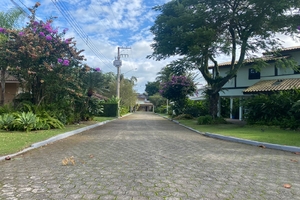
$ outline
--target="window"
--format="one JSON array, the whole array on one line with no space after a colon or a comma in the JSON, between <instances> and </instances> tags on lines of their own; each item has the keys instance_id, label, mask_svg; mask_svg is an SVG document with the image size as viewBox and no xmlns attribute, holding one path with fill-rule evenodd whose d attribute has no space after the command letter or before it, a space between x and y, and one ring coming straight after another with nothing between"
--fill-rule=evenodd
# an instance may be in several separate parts
<instances>
[{"instance_id":1,"label":"window","mask_svg":"<svg viewBox=\"0 0 300 200\"><path fill-rule=\"evenodd\" d=\"M250 68L249 71L249 79L260 79L260 72L252 68Z\"/></svg>"}]
</instances>

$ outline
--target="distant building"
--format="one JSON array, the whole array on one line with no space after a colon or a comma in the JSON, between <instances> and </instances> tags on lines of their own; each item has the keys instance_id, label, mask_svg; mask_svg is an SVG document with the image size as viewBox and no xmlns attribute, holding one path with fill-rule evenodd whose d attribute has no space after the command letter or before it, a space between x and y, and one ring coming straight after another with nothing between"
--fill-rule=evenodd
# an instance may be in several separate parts
<instances>
[{"instance_id":1,"label":"distant building","mask_svg":"<svg viewBox=\"0 0 300 200\"><path fill-rule=\"evenodd\" d=\"M233 110L233 99L237 98L241 99L254 94L265 93L270 93L276 91L289 90L296 89L300 89L300 72L296 70L289 68L283 68L279 66L276 66L276 60L284 58L289 59L295 60L300 67L300 45L295 47L285 48L280 51L280 55L275 55L264 53L262 59L269 64L265 67L260 70L261 71L256 71L253 65L254 61L249 59L244 62L244 66L239 69L236 76L224 85L221 93L220 91L220 97L226 97L230 98L230 110ZM221 76L225 76L230 66L230 62L226 62L219 65L220 73ZM243 115L243 108L240 104L239 109L239 114L238 118L242 121ZM233 117L231 112L231 118Z\"/></svg>"},{"instance_id":2,"label":"distant building","mask_svg":"<svg viewBox=\"0 0 300 200\"><path fill-rule=\"evenodd\" d=\"M146 112L150 111L153 112L154 110L154 105L148 100L148 96L144 94L137 94L137 102L138 108L137 106L137 111L148 111Z\"/></svg>"},{"instance_id":3,"label":"distant building","mask_svg":"<svg viewBox=\"0 0 300 200\"><path fill-rule=\"evenodd\" d=\"M16 77L12 76L7 73L6 75L5 84L5 100L4 104L11 103L12 103L17 94L20 93L21 89L20 87L20 83ZM1 86L0 88L1 92L2 92Z\"/></svg>"}]
</instances>

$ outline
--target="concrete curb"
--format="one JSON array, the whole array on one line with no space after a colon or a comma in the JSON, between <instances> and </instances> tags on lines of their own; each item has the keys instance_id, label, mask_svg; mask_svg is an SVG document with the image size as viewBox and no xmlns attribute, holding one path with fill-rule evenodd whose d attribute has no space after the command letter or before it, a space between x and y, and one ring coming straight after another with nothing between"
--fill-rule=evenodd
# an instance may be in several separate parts
<instances>
[{"instance_id":1,"label":"concrete curb","mask_svg":"<svg viewBox=\"0 0 300 200\"><path fill-rule=\"evenodd\" d=\"M5 158L9 156L11 158L29 151L36 148L47 145L54 142L71 136L88 130L105 124L112 121L117 120L115 119L111 119L113 120L109 120L98 123L85 127L71 131L58 135L52 137L46 140L32 144L30 147L26 148L19 152L12 154L0 157L0 162L4 160L5 160ZM127 116L126 114L125 116Z\"/></svg>"},{"instance_id":2,"label":"concrete curb","mask_svg":"<svg viewBox=\"0 0 300 200\"><path fill-rule=\"evenodd\" d=\"M273 149L285 151L292 152L300 152L300 147L290 146L274 144L262 142L255 141L243 139L227 136L220 135L218 134L214 134L206 132L204 135L205 136L213 138L220 139L228 141L241 143L251 145L260 147Z\"/></svg>"},{"instance_id":3,"label":"concrete curb","mask_svg":"<svg viewBox=\"0 0 300 200\"><path fill-rule=\"evenodd\" d=\"M175 120L170 119L166 117L162 116L164 118L169 120L190 130L200 134L204 136L222 140L234 142L251 145L254 146L279 150L296 153L294 152L300 152L300 147L290 146L274 144L262 142L255 141L237 138L229 136L225 136L217 134L205 132L206 133L201 132L190 127L186 126Z\"/></svg>"}]
</instances>

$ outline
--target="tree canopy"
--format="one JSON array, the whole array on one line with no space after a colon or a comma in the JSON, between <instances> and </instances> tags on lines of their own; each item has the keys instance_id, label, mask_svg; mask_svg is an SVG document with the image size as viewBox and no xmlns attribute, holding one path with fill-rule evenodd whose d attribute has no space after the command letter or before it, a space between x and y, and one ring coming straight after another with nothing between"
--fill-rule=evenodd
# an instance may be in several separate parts
<instances>
[{"instance_id":1,"label":"tree canopy","mask_svg":"<svg viewBox=\"0 0 300 200\"><path fill-rule=\"evenodd\" d=\"M146 85L145 91L145 93L146 91L148 96L152 96L157 93L159 92L159 81L150 82L148 81Z\"/></svg>"},{"instance_id":2,"label":"tree canopy","mask_svg":"<svg viewBox=\"0 0 300 200\"><path fill-rule=\"evenodd\" d=\"M0 12L0 27L2 28L2 32L3 31L8 28L11 29L18 27L18 21L24 17L23 12L17 9L12 9L7 12ZM7 70L8 63L8 59L4 58L6 57L1 56L0 58L0 67L1 73L0 77L1 81L1 96L0 105L3 105L5 101L5 84L7 76L6 70ZM6 42L8 39L8 37L6 35L2 34L0 34L0 46L2 46L1 44ZM1 53L0 54L2 55L5 51L7 49L0 48Z\"/></svg>"},{"instance_id":3,"label":"tree canopy","mask_svg":"<svg viewBox=\"0 0 300 200\"><path fill-rule=\"evenodd\" d=\"M246 57L251 58L258 52L262 50L268 50L279 48L282 42L275 37L277 33L293 36L297 31L297 27L300 20L300 14L298 10L300 4L300 0L287 0L283 1L263 0L173 0L165 4L154 8L155 10L160 12L154 24L151 28L151 32L154 34L153 53L149 58L160 60L176 55L182 56L181 61L176 63L188 69L199 69L205 79L210 87L207 92L211 99L211 115L216 116L217 103L219 96L219 91L231 78L235 76L239 68L243 66L243 62ZM217 57L222 54L229 55L231 63L229 70L224 77L220 75ZM209 66L213 69L214 74L209 70Z\"/></svg>"}]
</instances>

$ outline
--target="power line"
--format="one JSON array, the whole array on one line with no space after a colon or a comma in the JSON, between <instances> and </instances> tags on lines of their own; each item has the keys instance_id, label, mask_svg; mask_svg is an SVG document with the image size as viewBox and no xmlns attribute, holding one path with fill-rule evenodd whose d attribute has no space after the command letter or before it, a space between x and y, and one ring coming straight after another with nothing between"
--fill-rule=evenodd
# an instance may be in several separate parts
<instances>
[{"instance_id":1,"label":"power line","mask_svg":"<svg viewBox=\"0 0 300 200\"><path fill-rule=\"evenodd\" d=\"M112 69L111 64L111 60L110 60L108 65L108 58L105 58L105 56L98 51L96 46L92 43L89 42L88 35L81 29L76 21L65 6L63 4L56 0L51 0L52 2L63 16L73 28L75 31L85 43L96 56L99 60L103 62L108 68ZM104 59L102 58L103 56L106 60L102 60Z\"/></svg>"}]
</instances>

